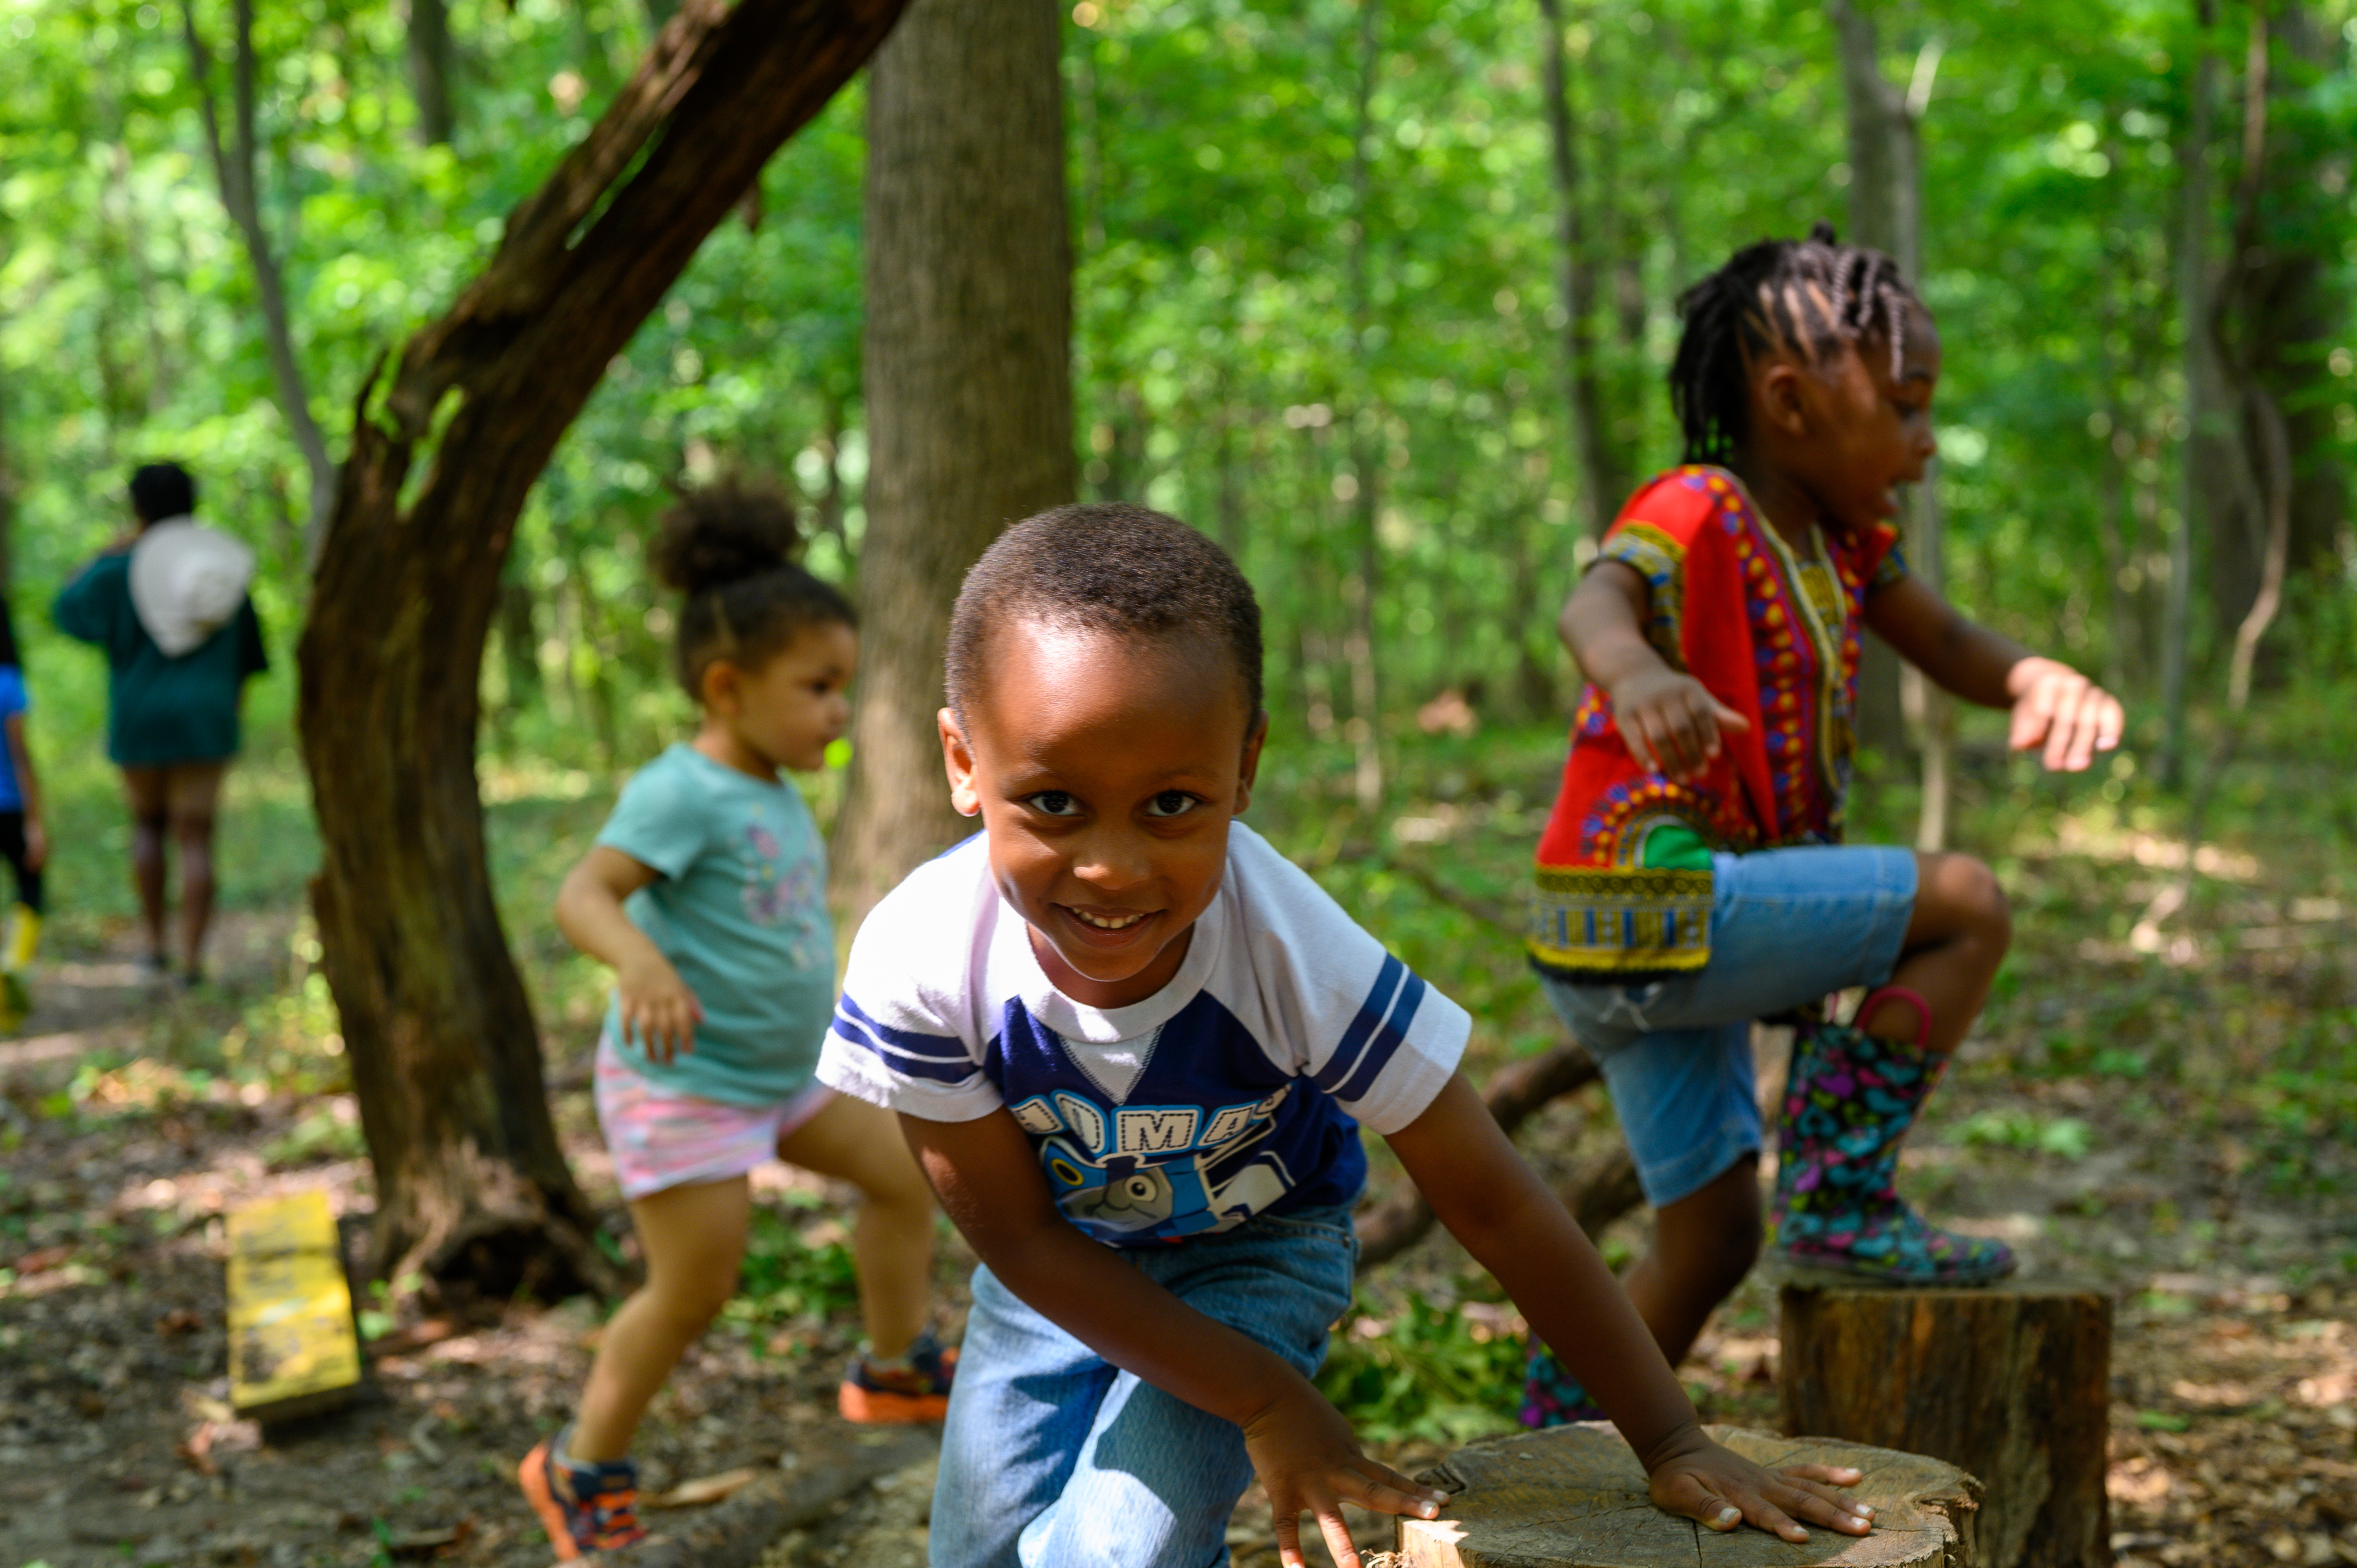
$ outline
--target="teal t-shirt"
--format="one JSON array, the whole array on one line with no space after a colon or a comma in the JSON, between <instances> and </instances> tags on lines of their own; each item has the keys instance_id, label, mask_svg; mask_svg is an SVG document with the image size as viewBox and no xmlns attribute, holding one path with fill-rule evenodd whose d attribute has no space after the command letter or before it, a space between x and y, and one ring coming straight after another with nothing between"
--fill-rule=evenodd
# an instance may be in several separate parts
<instances>
[{"instance_id":1,"label":"teal t-shirt","mask_svg":"<svg viewBox=\"0 0 2357 1568\"><path fill-rule=\"evenodd\" d=\"M668 1092L758 1107L790 1099L811 1084L832 1015L835 968L832 928L824 899L825 861L816 825L791 782L759 780L677 743L630 779L597 840L660 874L625 903L626 913L665 955L697 997L705 1015L691 1050L661 1066L648 1058L640 1041L623 1040L618 998L609 1004L606 1027L632 1068Z\"/></svg>"}]
</instances>

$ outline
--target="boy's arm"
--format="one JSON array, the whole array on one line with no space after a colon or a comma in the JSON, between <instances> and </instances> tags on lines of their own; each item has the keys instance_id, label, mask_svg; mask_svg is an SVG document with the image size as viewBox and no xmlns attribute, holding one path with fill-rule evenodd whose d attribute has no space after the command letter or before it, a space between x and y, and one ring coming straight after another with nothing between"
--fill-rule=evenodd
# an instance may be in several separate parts
<instances>
[{"instance_id":1,"label":"boy's arm","mask_svg":"<svg viewBox=\"0 0 2357 1568\"><path fill-rule=\"evenodd\" d=\"M1416 1120L1387 1139L1438 1218L1508 1292L1541 1337L1608 1412L1648 1471L1655 1504L1723 1531L1746 1521L1796 1542L1808 1535L1795 1517L1852 1535L1867 1532L1871 1509L1844 1500L1831 1487L1858 1481L1855 1469L1809 1465L1772 1473L1734 1455L1709 1439L1641 1318L1578 1225L1517 1155L1470 1085L1458 1073Z\"/></svg>"},{"instance_id":2,"label":"boy's arm","mask_svg":"<svg viewBox=\"0 0 2357 1568\"><path fill-rule=\"evenodd\" d=\"M1620 561L1606 560L1591 568L1567 600L1558 622L1559 634L1583 671L1611 701L1617 727L1635 756L1653 770L1684 782L1695 780L1720 753L1720 726L1749 730L1749 720L1717 700L1700 682L1670 667L1648 640L1643 630L1651 590L1640 573Z\"/></svg>"},{"instance_id":3,"label":"boy's arm","mask_svg":"<svg viewBox=\"0 0 2357 1568\"><path fill-rule=\"evenodd\" d=\"M679 1052L693 1049L694 1026L703 1018L699 1002L656 944L627 916L622 900L657 879L660 873L609 845L596 845L566 875L556 897L555 914L560 929L578 950L615 969L625 1042L635 1037L657 1062L667 1063Z\"/></svg>"},{"instance_id":4,"label":"boy's arm","mask_svg":"<svg viewBox=\"0 0 2357 1568\"><path fill-rule=\"evenodd\" d=\"M26 846L25 858L27 868L38 870L44 865L48 845L43 823L40 790L26 730L27 714L20 711L7 714L5 725L8 757L17 780L22 807Z\"/></svg>"},{"instance_id":5,"label":"boy's arm","mask_svg":"<svg viewBox=\"0 0 2357 1568\"><path fill-rule=\"evenodd\" d=\"M2051 770L2085 770L2096 752L2115 748L2124 730L2124 714L2117 700L2070 666L2033 654L2016 642L1970 619L1919 578L1909 575L1870 596L1864 611L1867 626L1935 683L1968 702L2013 712L2009 746L2017 751L2042 746L2044 765Z\"/></svg>"},{"instance_id":6,"label":"boy's arm","mask_svg":"<svg viewBox=\"0 0 2357 1568\"><path fill-rule=\"evenodd\" d=\"M1054 1206L1029 1141L1003 1108L969 1122L944 1122L902 1114L903 1132L946 1211L981 1259L1011 1292L1109 1361L1178 1399L1242 1427L1253 1465L1270 1495L1281 1560L1291 1568L1303 1564L1297 1516L1313 1510L1335 1562L1343 1568L1360 1568L1338 1500L1388 1513L1432 1519L1447 1495L1418 1485L1362 1454L1343 1418L1301 1373L1255 1341L1193 1309L1071 1225Z\"/></svg>"}]
</instances>

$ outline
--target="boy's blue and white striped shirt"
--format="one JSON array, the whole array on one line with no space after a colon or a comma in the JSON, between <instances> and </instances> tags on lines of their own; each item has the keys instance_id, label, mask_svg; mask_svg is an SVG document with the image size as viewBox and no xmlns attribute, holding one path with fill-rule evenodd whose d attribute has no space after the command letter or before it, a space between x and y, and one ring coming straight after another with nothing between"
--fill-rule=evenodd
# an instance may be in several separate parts
<instances>
[{"instance_id":1,"label":"boy's blue and white striped shirt","mask_svg":"<svg viewBox=\"0 0 2357 1568\"><path fill-rule=\"evenodd\" d=\"M1231 827L1226 875L1173 982L1146 1001L1112 1012L1087 1007L1056 991L1035 959L1024 920L997 894L981 834L914 872L873 910L859 931L818 1077L843 1092L921 1119L964 1122L1006 1107L1028 1135L1060 1208L1082 1230L1112 1245L1135 1245L1226 1229L1267 1210L1350 1202L1366 1171L1356 1122L1394 1133L1422 1113L1455 1069L1470 1029L1469 1015L1393 958L1317 885L1240 822Z\"/></svg>"}]
</instances>

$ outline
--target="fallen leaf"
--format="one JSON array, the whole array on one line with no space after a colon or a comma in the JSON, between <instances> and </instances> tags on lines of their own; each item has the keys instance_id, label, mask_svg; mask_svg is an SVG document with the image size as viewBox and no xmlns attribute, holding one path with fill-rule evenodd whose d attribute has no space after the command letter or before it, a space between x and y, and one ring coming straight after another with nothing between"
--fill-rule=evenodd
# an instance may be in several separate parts
<instances>
[{"instance_id":1,"label":"fallen leaf","mask_svg":"<svg viewBox=\"0 0 2357 1568\"><path fill-rule=\"evenodd\" d=\"M711 1476L692 1479L666 1491L640 1498L640 1506L651 1510L671 1509L707 1506L720 1501L757 1478L760 1471L751 1467L741 1467Z\"/></svg>"}]
</instances>

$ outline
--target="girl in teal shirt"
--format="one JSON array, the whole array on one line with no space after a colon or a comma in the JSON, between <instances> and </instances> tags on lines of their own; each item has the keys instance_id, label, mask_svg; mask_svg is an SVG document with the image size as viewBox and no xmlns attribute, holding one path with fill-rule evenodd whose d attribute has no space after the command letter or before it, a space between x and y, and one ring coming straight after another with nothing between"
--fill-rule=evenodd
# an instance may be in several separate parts
<instances>
[{"instance_id":1,"label":"girl in teal shirt","mask_svg":"<svg viewBox=\"0 0 2357 1568\"><path fill-rule=\"evenodd\" d=\"M693 496L669 517L652 552L658 575L686 594L675 651L678 676L703 708L698 731L631 778L593 848L562 885L555 913L568 939L617 972L595 1073L597 1110L647 1261L647 1280L608 1325L574 1421L522 1460L518 1477L562 1560L643 1540L628 1448L641 1414L682 1356L735 1291L750 1219L749 1170L772 1157L856 1185L864 1196L853 1239L867 1343L841 1384L839 1408L852 1421L941 1420L955 1357L927 1328L933 1225L931 1197L889 1113L818 1085L813 1072L833 1012L834 958L822 840L787 770L817 769L844 729L857 645L852 609L838 593L792 563L793 519L780 498L734 487Z\"/></svg>"}]
</instances>

